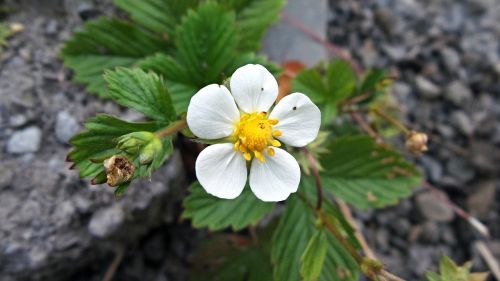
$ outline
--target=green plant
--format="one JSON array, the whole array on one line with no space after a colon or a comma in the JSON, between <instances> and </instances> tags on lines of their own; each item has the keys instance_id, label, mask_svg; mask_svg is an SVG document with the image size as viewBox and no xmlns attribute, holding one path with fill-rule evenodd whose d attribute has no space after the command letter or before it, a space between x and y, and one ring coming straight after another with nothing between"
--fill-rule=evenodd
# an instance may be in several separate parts
<instances>
[{"instance_id":1,"label":"green plant","mask_svg":"<svg viewBox=\"0 0 500 281\"><path fill-rule=\"evenodd\" d=\"M277 19L283 0L222 0L218 1L176 0L114 0L117 6L128 13L128 19L102 18L89 22L65 44L62 54L65 64L75 71L74 79L86 85L88 91L113 100L122 106L134 109L144 115L144 122L132 123L103 113L86 121L86 130L74 136L70 141L73 147L68 156L83 178L91 178L94 184L107 183L115 188L116 195L123 195L135 179L148 176L164 163L173 150L173 140L180 132L190 140L212 145L200 154L199 159L210 153L210 165L202 163L196 167L199 181L191 184L189 195L184 200L182 217L191 220L194 227L215 231L230 228L234 231L248 230L254 235L242 245L236 244L220 254L226 259L208 275L214 280L356 280L361 272L373 280L394 280L378 261L361 255L361 247L354 229L345 212L345 202L357 208L380 207L396 204L399 199L409 196L412 188L421 181L421 174L393 148L363 134L353 122L340 125L332 120L342 115L364 111L382 105L387 95L387 78L383 70L373 70L364 75L357 75L346 61L336 60L300 71L292 82L292 90L305 94L289 94L273 107L278 90L275 78L282 70L255 53L268 26ZM276 202L287 198L278 222L256 227L262 219L275 210ZM238 169L229 166L238 176L213 170L217 165L232 162ZM232 154L228 161L218 161L219 152ZM210 116L227 123L223 125L207 122ZM207 248L219 247L220 239L214 239ZM277 167L288 176L277 176L273 171ZM283 187L283 183L291 184L278 193L275 186ZM274 180L268 191L264 180ZM228 186L228 190L217 190L219 185ZM247 186L247 168L252 165ZM210 178L211 174L220 175L219 179ZM210 171L202 176L202 169Z\"/></svg>"}]
</instances>

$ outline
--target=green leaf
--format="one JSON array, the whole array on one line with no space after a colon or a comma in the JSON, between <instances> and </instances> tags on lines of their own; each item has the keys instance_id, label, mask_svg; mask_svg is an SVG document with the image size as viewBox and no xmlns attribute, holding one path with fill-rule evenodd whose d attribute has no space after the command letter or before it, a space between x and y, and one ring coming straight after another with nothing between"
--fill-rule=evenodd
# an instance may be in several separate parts
<instances>
[{"instance_id":1,"label":"green leaf","mask_svg":"<svg viewBox=\"0 0 500 281\"><path fill-rule=\"evenodd\" d=\"M301 264L300 273L304 281L314 281L318 279L321 273L323 267L327 252L328 246L328 242L325 233L323 229L317 230L309 241L303 254L301 258Z\"/></svg>"},{"instance_id":2,"label":"green leaf","mask_svg":"<svg viewBox=\"0 0 500 281\"><path fill-rule=\"evenodd\" d=\"M97 93L102 97L107 97L106 89L102 74L105 69L112 69L119 66L129 66L143 57L154 53L167 50L167 45L164 41L129 23L116 19L99 18L99 19L86 23L83 31L75 33L73 37L65 43L61 54L65 64L75 71L75 80L87 85L87 90L92 93Z\"/></svg>"},{"instance_id":3,"label":"green leaf","mask_svg":"<svg viewBox=\"0 0 500 281\"><path fill-rule=\"evenodd\" d=\"M323 156L320 162L324 170L321 176L325 189L349 203L359 208L380 207L397 203L399 199L411 195L412 188L420 183L421 176L414 166L403 159L401 155L387 146L377 144L368 136L340 137L328 147L330 153Z\"/></svg>"},{"instance_id":4,"label":"green leaf","mask_svg":"<svg viewBox=\"0 0 500 281\"><path fill-rule=\"evenodd\" d=\"M188 9L193 7L197 4L198 0L139 0L141 1L133 0L114 0L115 5L130 14L132 20L151 30L160 34L164 34L171 37L175 32L175 28L184 14L186 13Z\"/></svg>"},{"instance_id":5,"label":"green leaf","mask_svg":"<svg viewBox=\"0 0 500 281\"><path fill-rule=\"evenodd\" d=\"M197 181L190 186L190 193L183 202L184 211L181 217L191 219L194 227L198 228L207 227L211 230L218 230L230 227L235 231L241 230L249 225L254 225L267 214L272 211L274 204L261 201L254 196L249 187L245 188L240 196L235 199L230 200L217 198L207 193Z\"/></svg>"},{"instance_id":6,"label":"green leaf","mask_svg":"<svg viewBox=\"0 0 500 281\"><path fill-rule=\"evenodd\" d=\"M220 281L253 281L272 280L272 269L270 261L269 246L269 239L270 226L265 229L257 229L257 238L255 242L250 237L237 234L216 233L208 239L203 239L198 248L193 259L193 263L194 267L191 271L192 276L191 281L205 281L209 280Z\"/></svg>"},{"instance_id":7,"label":"green leaf","mask_svg":"<svg viewBox=\"0 0 500 281\"><path fill-rule=\"evenodd\" d=\"M236 17L238 32L240 34L239 49L249 51L257 51L261 46L262 38L269 26L279 18L279 13L284 5L285 1L281 0L249 0L245 1L235 1L240 3L232 7L236 9L237 14Z\"/></svg>"},{"instance_id":8,"label":"green leaf","mask_svg":"<svg viewBox=\"0 0 500 281\"><path fill-rule=\"evenodd\" d=\"M7 39L14 33L10 27L7 24L0 22L0 53L1 53L4 46L7 46Z\"/></svg>"},{"instance_id":9,"label":"green leaf","mask_svg":"<svg viewBox=\"0 0 500 281\"><path fill-rule=\"evenodd\" d=\"M159 53L146 58L137 63L138 66L147 71L153 71L164 78L166 84L172 98L173 105L177 113L178 112L186 112L190 99L200 88L199 86L193 84L185 68L176 61L171 56Z\"/></svg>"},{"instance_id":10,"label":"green leaf","mask_svg":"<svg viewBox=\"0 0 500 281\"><path fill-rule=\"evenodd\" d=\"M292 87L294 91L301 92L309 96L313 102L319 106L322 112L322 124L329 124L332 119L337 115L337 108L339 103L353 94L356 87L356 74L348 62L336 59L330 62L325 69L323 65L314 68L302 70L292 81Z\"/></svg>"},{"instance_id":11,"label":"green leaf","mask_svg":"<svg viewBox=\"0 0 500 281\"><path fill-rule=\"evenodd\" d=\"M235 57L238 40L238 36L235 24L235 15L231 12L227 12L218 4L211 2L205 2L199 6L196 10L190 10L185 17L183 17L182 22L177 29L175 43L177 50L178 61L184 66L191 80L200 87L221 80L225 68Z\"/></svg>"},{"instance_id":12,"label":"green leaf","mask_svg":"<svg viewBox=\"0 0 500 281\"><path fill-rule=\"evenodd\" d=\"M307 244L316 231L316 218L312 209L304 200L306 199L310 202L315 202L315 189L314 182L311 178L303 177L299 188L302 196L294 195L288 200L285 211L274 234L271 252L271 258L274 265L274 280L279 281L296 281L300 280L299 270L301 267L301 258L307 246ZM359 267L356 262L349 253L335 237L331 233L326 233L328 244L327 251L319 280L324 281L350 280L354 281L358 278ZM336 207L332 205L328 202L324 201L324 207L329 216L336 219L335 224L341 228L353 245L357 247L357 242L348 237L353 237L352 230L340 216Z\"/></svg>"},{"instance_id":13,"label":"green leaf","mask_svg":"<svg viewBox=\"0 0 500 281\"><path fill-rule=\"evenodd\" d=\"M163 124L167 124L176 119L176 113L173 107L170 95L163 80L153 72L147 73L139 68L118 68L113 71L106 71L104 77L107 82L110 96L121 105L132 108L142 113L146 116Z\"/></svg>"},{"instance_id":14,"label":"green leaf","mask_svg":"<svg viewBox=\"0 0 500 281\"><path fill-rule=\"evenodd\" d=\"M440 260L439 270L440 268L440 274L435 273L430 271L426 272L426 277L428 281L486 281L488 277L488 273L484 272L480 273L470 273L471 264L469 261L462 266L458 266L453 260L446 256L442 256Z\"/></svg>"},{"instance_id":15,"label":"green leaf","mask_svg":"<svg viewBox=\"0 0 500 281\"><path fill-rule=\"evenodd\" d=\"M362 94L369 91L373 91L380 82L385 78L386 74L385 70L379 69L373 69L368 72L365 76L362 83L360 88L359 93Z\"/></svg>"},{"instance_id":16,"label":"green leaf","mask_svg":"<svg viewBox=\"0 0 500 281\"><path fill-rule=\"evenodd\" d=\"M70 142L73 148L68 155L68 159L73 162L80 171L81 178L89 177L93 177L105 170L101 161L93 162L91 160L96 159L103 160L121 152L116 147L115 139L126 134L138 131L154 131L158 129L157 125L153 123L132 123L124 121L110 115L100 114L95 117L90 119L85 123L86 131L80 133L71 138Z\"/></svg>"},{"instance_id":17,"label":"green leaf","mask_svg":"<svg viewBox=\"0 0 500 281\"><path fill-rule=\"evenodd\" d=\"M329 94L327 97L328 102L335 108L338 102L343 100L348 97L352 94L356 86L356 75L349 63L343 60L334 60L329 64L327 74Z\"/></svg>"},{"instance_id":18,"label":"green leaf","mask_svg":"<svg viewBox=\"0 0 500 281\"><path fill-rule=\"evenodd\" d=\"M303 70L293 79L292 83L292 87L294 91L300 92L305 94L315 103L319 104L325 102L328 95L328 89L323 79L318 70L313 68L314 69L307 69Z\"/></svg>"}]
</instances>

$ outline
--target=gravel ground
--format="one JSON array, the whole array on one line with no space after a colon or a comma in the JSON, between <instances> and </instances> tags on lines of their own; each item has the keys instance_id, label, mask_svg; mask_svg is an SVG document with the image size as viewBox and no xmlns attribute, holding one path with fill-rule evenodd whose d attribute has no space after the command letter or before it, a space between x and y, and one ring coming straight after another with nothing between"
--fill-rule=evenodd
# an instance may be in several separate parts
<instances>
[{"instance_id":1,"label":"gravel ground","mask_svg":"<svg viewBox=\"0 0 500 281\"><path fill-rule=\"evenodd\" d=\"M0 55L0 236L0 280L101 280L116 252L125 247L125 261L134 265L117 273L121 280L185 280L185 270L182 261L188 252L186 237L194 237L188 223L182 224L177 223L179 197L185 192L185 178L181 160L178 151L151 179L136 183L123 198L115 199L112 189L101 186L90 186L88 181L79 180L77 172L69 169L70 164L64 161L69 148L67 142L70 136L82 129L83 120L100 112L113 114L132 121L139 116L131 111L125 111L108 101L103 101L85 93L83 88L70 81L71 73L65 69L58 57L61 42L70 36L85 20L112 10L109 1L95 5L89 1L6 1L5 5L11 11L7 18L8 22L18 22L24 24L24 30L10 39L8 48ZM150 264L155 264L155 271L143 270Z\"/></svg>"},{"instance_id":2,"label":"gravel ground","mask_svg":"<svg viewBox=\"0 0 500 281\"><path fill-rule=\"evenodd\" d=\"M124 248L124 258L116 274L116 280L186 280L189 257L196 241L207 233L191 230L188 222L178 224L179 201L185 187L180 156L176 156L149 181L138 183L125 198L115 200L110 189L91 186L79 179L63 160L69 148L66 142L75 131L80 129L84 120L98 112L107 112L133 120L138 115L84 93L82 88L69 82L71 75L57 58L60 43L86 20L98 15L114 13L109 1L64 0L24 1L9 0L6 6L14 8L7 20L25 24L25 30L11 39L8 48L0 56L0 154L2 168L0 172L0 280L100 280L117 252ZM500 108L499 97L500 55L499 51L500 25L500 5L494 0L447 1L385 0L361 1L331 0L328 36L333 43L349 49L355 58L365 67L378 66L388 68L399 78L394 87L394 93L402 109L405 122L415 128L431 133L430 152L415 161L421 165L430 182L438 186L453 200L472 213L489 226L493 238L488 243L495 256L500 257L500 235L498 194L499 182ZM440 253L449 254L458 261L473 260L476 270L488 269L473 247L477 237L466 223L423 190L417 190L415 196L402 202L396 207L357 213L369 242L391 270L410 280L418 280L429 267L436 266ZM461 149L449 149L454 145Z\"/></svg>"},{"instance_id":3,"label":"gravel ground","mask_svg":"<svg viewBox=\"0 0 500 281\"><path fill-rule=\"evenodd\" d=\"M420 1L413 0L335 1L331 0L330 5L331 14L328 33L329 40L339 46L349 49L354 58L366 68L379 67L390 69L392 75L398 78L393 89L397 102L401 106L403 118L412 128L428 132L430 136L429 152L414 160L421 166L430 182L442 189L450 198L490 227L492 238L488 243L496 258L500 258L500 230L499 225L500 205L498 200L500 151L500 45L500 6L497 1L481 0L459 1L450 0ZM473 259L475 270L488 270L475 249L474 243L478 238L468 225L434 196L419 188L412 198L404 201L398 206L382 210L359 213L367 238L389 269L410 280L421 278L426 270L436 267L440 254L446 254L460 262Z\"/></svg>"}]
</instances>

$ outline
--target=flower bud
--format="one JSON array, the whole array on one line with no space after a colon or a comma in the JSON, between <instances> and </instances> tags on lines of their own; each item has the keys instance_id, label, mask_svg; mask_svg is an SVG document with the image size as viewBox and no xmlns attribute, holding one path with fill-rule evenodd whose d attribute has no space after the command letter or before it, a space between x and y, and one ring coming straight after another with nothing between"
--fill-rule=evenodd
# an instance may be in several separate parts
<instances>
[{"instance_id":1,"label":"flower bud","mask_svg":"<svg viewBox=\"0 0 500 281\"><path fill-rule=\"evenodd\" d=\"M428 137L425 133L415 131L411 131L407 136L405 145L406 145L407 150L415 154L420 154L423 152L427 151L428 149L427 145Z\"/></svg>"},{"instance_id":2,"label":"flower bud","mask_svg":"<svg viewBox=\"0 0 500 281\"><path fill-rule=\"evenodd\" d=\"M154 138L146 145L140 150L139 159L141 164L147 164L153 161L154 157L161 152L162 148L162 144L159 138Z\"/></svg>"},{"instance_id":3,"label":"flower bud","mask_svg":"<svg viewBox=\"0 0 500 281\"><path fill-rule=\"evenodd\" d=\"M107 181L107 185L114 187L131 180L134 174L135 170L135 166L124 156L115 155L110 158L106 159L103 164L105 169Z\"/></svg>"},{"instance_id":4,"label":"flower bud","mask_svg":"<svg viewBox=\"0 0 500 281\"><path fill-rule=\"evenodd\" d=\"M158 138L154 133L142 131L143 132L135 132L127 134L122 136L117 139L117 148L126 152L130 154L134 154L138 153L141 148L153 140Z\"/></svg>"}]
</instances>

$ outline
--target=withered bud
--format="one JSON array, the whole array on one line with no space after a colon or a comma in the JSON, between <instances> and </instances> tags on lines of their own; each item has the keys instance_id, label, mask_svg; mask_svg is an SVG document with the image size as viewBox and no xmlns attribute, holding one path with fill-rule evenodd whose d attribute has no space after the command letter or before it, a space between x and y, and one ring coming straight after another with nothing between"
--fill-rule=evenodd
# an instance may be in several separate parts
<instances>
[{"instance_id":1,"label":"withered bud","mask_svg":"<svg viewBox=\"0 0 500 281\"><path fill-rule=\"evenodd\" d=\"M414 154L418 155L428 150L427 144L428 138L428 136L424 133L415 131L411 131L407 136L405 145L406 145L407 150Z\"/></svg>"},{"instance_id":2,"label":"withered bud","mask_svg":"<svg viewBox=\"0 0 500 281\"><path fill-rule=\"evenodd\" d=\"M108 185L114 187L131 180L133 176L135 171L135 167L126 157L115 155L107 159L103 162L106 174L107 182Z\"/></svg>"}]
</instances>

